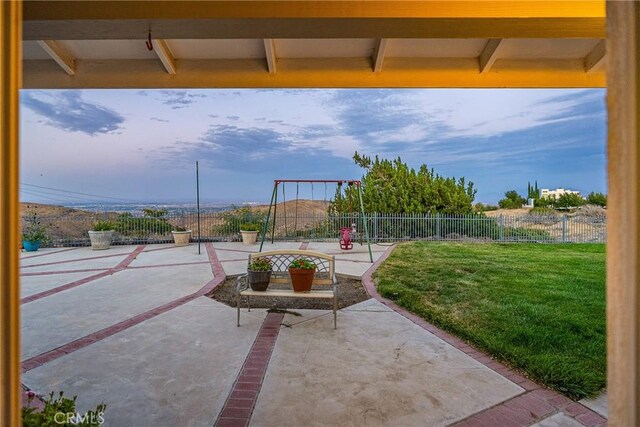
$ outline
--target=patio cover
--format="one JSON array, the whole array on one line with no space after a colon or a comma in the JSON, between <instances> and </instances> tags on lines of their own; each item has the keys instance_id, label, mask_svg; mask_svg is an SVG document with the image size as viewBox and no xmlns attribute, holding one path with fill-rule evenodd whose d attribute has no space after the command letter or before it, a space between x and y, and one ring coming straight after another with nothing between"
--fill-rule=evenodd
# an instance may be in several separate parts
<instances>
[{"instance_id":1,"label":"patio cover","mask_svg":"<svg viewBox=\"0 0 640 427\"><path fill-rule=\"evenodd\" d=\"M411 1L137 1L25 1L24 6L23 50L24 88L181 88L266 87L605 87L605 1ZM154 50L145 47L150 33Z\"/></svg>"}]
</instances>

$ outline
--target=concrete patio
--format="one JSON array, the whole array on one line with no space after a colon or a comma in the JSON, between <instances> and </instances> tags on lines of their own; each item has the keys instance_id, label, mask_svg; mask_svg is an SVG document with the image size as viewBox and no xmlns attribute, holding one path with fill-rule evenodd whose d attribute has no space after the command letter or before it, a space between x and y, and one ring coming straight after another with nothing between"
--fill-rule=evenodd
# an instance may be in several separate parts
<instances>
[{"instance_id":1,"label":"concrete patio","mask_svg":"<svg viewBox=\"0 0 640 427\"><path fill-rule=\"evenodd\" d=\"M600 401L578 403L543 388L459 340L379 297L371 284L371 274L378 265L370 263L366 246L356 246L353 251L340 251L336 243L302 243L303 248L335 254L337 275L362 278L372 298L338 312L338 330L333 329L330 311L299 310L301 316L285 315L256 310L243 314L242 327L235 327L235 309L203 296L229 276L245 271L247 254L258 249L235 243L205 243L199 255L196 244L178 248L171 245L117 246L105 251L93 251L89 248L51 248L21 255L23 385L42 395L63 389L66 395L77 395L80 413L105 401L105 426L210 426L214 425L291 426L321 425L372 426L521 425L558 426L606 424L606 406ZM389 254L388 246L373 246L374 260L381 260ZM301 248L301 243L279 242L264 249Z\"/></svg>"}]
</instances>

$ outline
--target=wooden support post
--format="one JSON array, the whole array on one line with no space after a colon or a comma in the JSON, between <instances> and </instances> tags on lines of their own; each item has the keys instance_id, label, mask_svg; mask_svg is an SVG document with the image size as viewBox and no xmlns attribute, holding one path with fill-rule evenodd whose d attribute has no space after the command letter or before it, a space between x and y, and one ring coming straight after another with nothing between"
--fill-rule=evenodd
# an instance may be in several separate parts
<instances>
[{"instance_id":1,"label":"wooden support post","mask_svg":"<svg viewBox=\"0 0 640 427\"><path fill-rule=\"evenodd\" d=\"M607 53L608 119L608 178L607 295L607 332L609 420L609 426L640 426L640 94L640 3L608 0L607 5L607 22L608 36L606 49Z\"/></svg>"},{"instance_id":2,"label":"wooden support post","mask_svg":"<svg viewBox=\"0 0 640 427\"><path fill-rule=\"evenodd\" d=\"M0 1L0 44L3 48L0 52L0 243L0 426L21 426L20 417L21 392L20 387L20 369L19 316L20 312L19 293L19 217L18 196L19 104L19 90L21 86L22 64L22 1Z\"/></svg>"}]
</instances>

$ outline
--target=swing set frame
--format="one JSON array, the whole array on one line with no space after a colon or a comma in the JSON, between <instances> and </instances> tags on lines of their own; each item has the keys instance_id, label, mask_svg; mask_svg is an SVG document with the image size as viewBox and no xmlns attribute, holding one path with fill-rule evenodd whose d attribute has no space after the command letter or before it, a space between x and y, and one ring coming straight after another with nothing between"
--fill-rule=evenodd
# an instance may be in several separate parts
<instances>
[{"instance_id":1,"label":"swing set frame","mask_svg":"<svg viewBox=\"0 0 640 427\"><path fill-rule=\"evenodd\" d=\"M276 221L277 213L278 191L279 185L283 183L283 199L285 198L284 187L285 183L295 183L297 188L296 195L296 201L298 200L299 188L299 183L307 183L311 184L312 198L313 200L313 184L325 184L325 201L326 199L326 184L336 184L340 186L344 184L357 186L361 214L363 219L364 231L369 253L370 261L373 262L373 259L366 215L365 216L362 194L361 181L357 180L324 180L302 179L275 179L274 186L267 214L263 224L262 231L261 242L259 252L262 252L263 247L271 216L272 207L273 207L272 234L271 243L274 243ZM297 227L297 206L296 208L296 229ZM285 228L286 226L286 215L285 217ZM286 199L282 202L286 203Z\"/></svg>"}]
</instances>

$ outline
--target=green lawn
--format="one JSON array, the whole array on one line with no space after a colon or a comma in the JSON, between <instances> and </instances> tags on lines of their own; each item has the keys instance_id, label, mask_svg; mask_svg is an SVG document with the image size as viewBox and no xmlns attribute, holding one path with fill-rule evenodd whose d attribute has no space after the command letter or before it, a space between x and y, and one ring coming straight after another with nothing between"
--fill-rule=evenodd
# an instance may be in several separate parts
<instances>
[{"instance_id":1,"label":"green lawn","mask_svg":"<svg viewBox=\"0 0 640 427\"><path fill-rule=\"evenodd\" d=\"M606 385L605 309L605 245L587 244L556 245L552 244L499 244L416 242L399 245L377 271L374 277L381 294L422 317L472 343L511 365L527 372L529 377L574 398L593 396Z\"/></svg>"}]
</instances>

